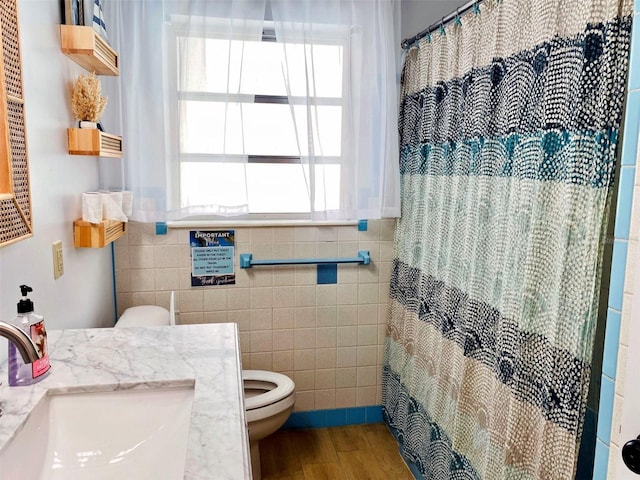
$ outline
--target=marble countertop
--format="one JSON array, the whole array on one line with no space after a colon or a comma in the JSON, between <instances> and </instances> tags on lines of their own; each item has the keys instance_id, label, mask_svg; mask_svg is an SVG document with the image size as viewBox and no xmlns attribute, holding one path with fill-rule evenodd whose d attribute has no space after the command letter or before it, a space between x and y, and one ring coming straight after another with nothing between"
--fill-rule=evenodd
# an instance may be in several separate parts
<instances>
[{"instance_id":1,"label":"marble countertop","mask_svg":"<svg viewBox=\"0 0 640 480\"><path fill-rule=\"evenodd\" d=\"M7 364L0 366L0 410L0 451L19 430L31 411L45 394L179 386L195 381L195 390L184 479L204 479L213 478L234 480L251 479L249 445L246 428L237 331L235 324L208 324L142 328L110 328L48 331L48 347L52 368L49 377L29 387L8 387Z\"/></svg>"}]
</instances>

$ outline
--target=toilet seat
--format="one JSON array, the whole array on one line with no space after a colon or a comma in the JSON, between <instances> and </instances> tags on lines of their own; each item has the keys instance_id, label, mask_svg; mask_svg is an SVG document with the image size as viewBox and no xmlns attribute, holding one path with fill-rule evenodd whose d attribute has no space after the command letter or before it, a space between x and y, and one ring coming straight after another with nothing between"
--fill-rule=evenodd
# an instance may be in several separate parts
<instances>
[{"instance_id":1,"label":"toilet seat","mask_svg":"<svg viewBox=\"0 0 640 480\"><path fill-rule=\"evenodd\" d=\"M243 381L252 381L270 383L276 386L273 389L261 394L249 398L245 398L245 411L261 408L280 401L289 396L294 392L295 386L294 382L287 376L279 373L260 370L242 370Z\"/></svg>"}]
</instances>

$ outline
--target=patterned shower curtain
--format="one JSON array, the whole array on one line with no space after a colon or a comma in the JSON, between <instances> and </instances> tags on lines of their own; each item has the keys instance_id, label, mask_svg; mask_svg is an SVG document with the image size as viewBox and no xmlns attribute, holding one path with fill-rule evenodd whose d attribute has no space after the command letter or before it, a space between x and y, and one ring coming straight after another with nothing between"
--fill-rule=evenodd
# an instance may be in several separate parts
<instances>
[{"instance_id":1,"label":"patterned shower curtain","mask_svg":"<svg viewBox=\"0 0 640 480\"><path fill-rule=\"evenodd\" d=\"M391 306L383 371L383 410L385 419L398 435L402 452L427 479L573 479L587 396L600 284L600 267L615 167L628 61L632 8L631 0L487 0L450 26L430 35L408 51L404 67L400 116L402 212L396 231L396 248L391 284Z\"/></svg>"}]
</instances>

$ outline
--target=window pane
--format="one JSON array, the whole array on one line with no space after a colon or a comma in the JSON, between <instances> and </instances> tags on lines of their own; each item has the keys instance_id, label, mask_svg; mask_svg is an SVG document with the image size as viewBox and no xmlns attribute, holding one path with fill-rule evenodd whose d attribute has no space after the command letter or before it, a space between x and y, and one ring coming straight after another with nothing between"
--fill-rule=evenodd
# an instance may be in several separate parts
<instances>
[{"instance_id":1,"label":"window pane","mask_svg":"<svg viewBox=\"0 0 640 480\"><path fill-rule=\"evenodd\" d=\"M248 190L249 212L254 213L308 213L310 202L307 186L308 176L308 167L297 164L238 164L210 162L182 162L181 167L181 197L182 207L197 205L242 205L245 201L245 195ZM339 165L320 165L315 167L316 201L316 209L336 210L339 206L340 170ZM246 167L247 183L243 183Z\"/></svg>"},{"instance_id":2,"label":"window pane","mask_svg":"<svg viewBox=\"0 0 640 480\"><path fill-rule=\"evenodd\" d=\"M342 74L343 50L341 46L333 45L285 44L281 43L178 37L178 87L179 91L241 94L288 95L287 84L293 96L313 96L339 98L342 96Z\"/></svg>"},{"instance_id":3,"label":"window pane","mask_svg":"<svg viewBox=\"0 0 640 480\"><path fill-rule=\"evenodd\" d=\"M193 37L178 37L177 41L178 65L178 91L233 93L238 93L238 79L241 64L239 60L241 58L236 50L242 43L219 39L209 40Z\"/></svg>"},{"instance_id":4,"label":"window pane","mask_svg":"<svg viewBox=\"0 0 640 480\"><path fill-rule=\"evenodd\" d=\"M291 87L291 95L298 96L331 97L342 98L342 47L333 45L275 44L280 48L283 67Z\"/></svg>"},{"instance_id":5,"label":"window pane","mask_svg":"<svg viewBox=\"0 0 640 480\"><path fill-rule=\"evenodd\" d=\"M240 206L248 202L250 213L309 213L311 200L316 210L337 210L340 204L340 165L343 111L341 105L325 105L309 107L302 105L251 103L250 97L236 98L236 103L225 101L225 94L294 96L299 97L317 97L338 99L342 98L343 66L343 47L336 45L319 45L178 37L178 90L183 93L206 94L182 97L180 104L180 152L184 155L204 155L202 161L182 161L180 169L180 197L182 207L215 205ZM308 166L299 164L233 162L230 158L211 157L209 162L206 155L283 156L305 157L313 154L322 157L335 157L335 163L316 165L310 177ZM315 183L315 198L310 200L308 182Z\"/></svg>"},{"instance_id":6,"label":"window pane","mask_svg":"<svg viewBox=\"0 0 640 480\"><path fill-rule=\"evenodd\" d=\"M242 154L242 139L237 137L237 133L242 133L242 128L237 109L229 108L224 103L208 102L182 102L180 118L180 151L184 153L232 153L237 150Z\"/></svg>"},{"instance_id":7,"label":"window pane","mask_svg":"<svg viewBox=\"0 0 640 480\"><path fill-rule=\"evenodd\" d=\"M308 167L297 164L248 164L248 173L249 209L250 213L288 213L309 212L310 199L307 187L308 177ZM315 203L316 209L325 209L330 210L337 209L339 205L340 169L339 165L315 165L316 199Z\"/></svg>"},{"instance_id":8,"label":"window pane","mask_svg":"<svg viewBox=\"0 0 640 480\"><path fill-rule=\"evenodd\" d=\"M301 165L297 164L250 164L248 171L249 209L250 213L258 213L309 212L309 197L306 186L305 171Z\"/></svg>"},{"instance_id":9,"label":"window pane","mask_svg":"<svg viewBox=\"0 0 640 480\"><path fill-rule=\"evenodd\" d=\"M341 107L333 106L325 106L311 107L308 114L306 106L293 106L278 104L228 104L220 102L192 101L183 101L182 105L181 152L196 154L229 154L262 155L309 156L307 124L308 120L307 115L311 115L314 154L322 156L339 156L341 151Z\"/></svg>"},{"instance_id":10,"label":"window pane","mask_svg":"<svg viewBox=\"0 0 640 480\"><path fill-rule=\"evenodd\" d=\"M214 205L241 206L246 204L245 164L223 163L189 162L182 162L180 171L181 181L180 189L181 207L193 206Z\"/></svg>"}]
</instances>

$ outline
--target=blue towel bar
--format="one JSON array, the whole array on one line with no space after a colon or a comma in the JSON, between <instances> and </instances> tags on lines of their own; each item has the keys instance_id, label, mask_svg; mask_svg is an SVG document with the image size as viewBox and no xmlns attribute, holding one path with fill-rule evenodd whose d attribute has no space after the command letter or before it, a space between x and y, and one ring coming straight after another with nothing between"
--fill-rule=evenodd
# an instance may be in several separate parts
<instances>
[{"instance_id":1,"label":"blue towel bar","mask_svg":"<svg viewBox=\"0 0 640 480\"><path fill-rule=\"evenodd\" d=\"M240 254L240 268L249 268L260 265L295 265L318 264L328 264L351 263L366 265L370 264L370 256L369 251L358 251L357 257L327 258L311 258L289 259L255 260L253 260L252 254Z\"/></svg>"}]
</instances>

